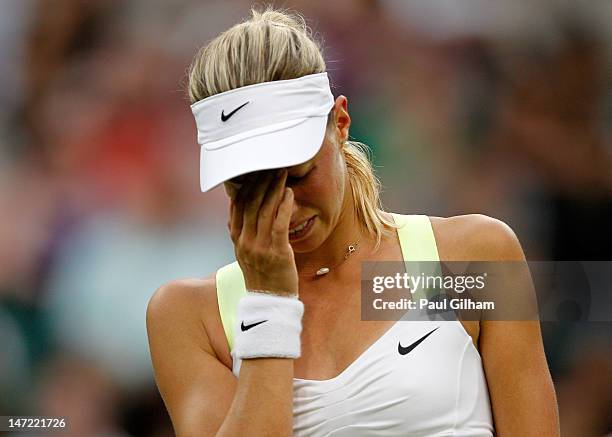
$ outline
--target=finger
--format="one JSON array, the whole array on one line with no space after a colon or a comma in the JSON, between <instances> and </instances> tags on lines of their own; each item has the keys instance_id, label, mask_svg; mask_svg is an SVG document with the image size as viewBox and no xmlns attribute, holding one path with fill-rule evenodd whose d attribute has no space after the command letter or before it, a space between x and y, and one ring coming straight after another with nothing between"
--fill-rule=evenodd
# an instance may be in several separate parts
<instances>
[{"instance_id":1,"label":"finger","mask_svg":"<svg viewBox=\"0 0 612 437\"><path fill-rule=\"evenodd\" d=\"M277 172L275 179L271 183L265 195L260 208L257 225L257 231L258 235L270 235L272 224L277 214L278 207L283 198L287 175L287 170L284 169Z\"/></svg>"},{"instance_id":2,"label":"finger","mask_svg":"<svg viewBox=\"0 0 612 437\"><path fill-rule=\"evenodd\" d=\"M249 198L245 201L243 220L243 232L251 236L255 236L257 231L257 223L259 211L262 201L273 177L274 172L265 172L259 176L252 189L249 193Z\"/></svg>"},{"instance_id":3,"label":"finger","mask_svg":"<svg viewBox=\"0 0 612 437\"><path fill-rule=\"evenodd\" d=\"M272 238L272 244L277 247L283 247L290 243L288 235L290 222L293 209L294 196L291 188L285 188L284 195L278 209L276 217L272 226L272 230L271 234Z\"/></svg>"},{"instance_id":4,"label":"finger","mask_svg":"<svg viewBox=\"0 0 612 437\"><path fill-rule=\"evenodd\" d=\"M244 177L243 182L244 182L236 193L233 199L234 210L232 217L232 235L235 235L234 244L242 233L243 225L243 221L245 204L249 197L249 194L253 187L253 183L257 180L257 174L249 174Z\"/></svg>"},{"instance_id":5,"label":"finger","mask_svg":"<svg viewBox=\"0 0 612 437\"><path fill-rule=\"evenodd\" d=\"M233 243L236 244L241 234L242 228L242 209L236 201L232 200L230 203L230 220L229 222L230 236Z\"/></svg>"},{"instance_id":6,"label":"finger","mask_svg":"<svg viewBox=\"0 0 612 437\"><path fill-rule=\"evenodd\" d=\"M228 231L231 233L231 228L232 216L234 208L234 205L232 200L230 200L229 207L228 219L227 224Z\"/></svg>"},{"instance_id":7,"label":"finger","mask_svg":"<svg viewBox=\"0 0 612 437\"><path fill-rule=\"evenodd\" d=\"M226 181L223 185L226 193L230 199L231 200L233 200L241 187L242 184L237 183L232 180L228 180L230 181Z\"/></svg>"}]
</instances>

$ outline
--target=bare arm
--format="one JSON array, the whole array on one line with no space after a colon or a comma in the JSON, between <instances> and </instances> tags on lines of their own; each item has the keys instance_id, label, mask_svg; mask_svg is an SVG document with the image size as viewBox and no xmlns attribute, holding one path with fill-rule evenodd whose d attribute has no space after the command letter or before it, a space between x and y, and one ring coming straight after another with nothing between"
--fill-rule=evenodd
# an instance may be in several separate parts
<instances>
[{"instance_id":1,"label":"bare arm","mask_svg":"<svg viewBox=\"0 0 612 437\"><path fill-rule=\"evenodd\" d=\"M560 434L557 402L544 351L539 321L482 321L479 344L490 393L497 436L502 437L558 437ZM513 231L506 225L501 222L489 219L480 228L480 235L487 248L486 259L494 261L525 261L521 246Z\"/></svg>"},{"instance_id":2,"label":"bare arm","mask_svg":"<svg viewBox=\"0 0 612 437\"><path fill-rule=\"evenodd\" d=\"M481 351L492 403L497 437L523 436L528 437L556 437L560 436L557 404L553 385L546 361L542 344L539 323L523 321L514 322L498 321L491 321L482 323L481 343Z\"/></svg>"},{"instance_id":3,"label":"bare arm","mask_svg":"<svg viewBox=\"0 0 612 437\"><path fill-rule=\"evenodd\" d=\"M212 278L200 286L185 287L175 283L160 288L150 302L147 313L147 323L151 353L157 382L179 437L204 436L292 436L293 359L279 358L243 359L238 380L217 357L203 322L201 311L214 309L216 314L216 288ZM280 295L298 296L298 277L292 250L288 240L288 232L293 206L293 192L285 187L287 171L261 173L238 190L230 192L231 202L229 229L236 254L248 289L272 291Z\"/></svg>"},{"instance_id":4,"label":"bare arm","mask_svg":"<svg viewBox=\"0 0 612 437\"><path fill-rule=\"evenodd\" d=\"M176 435L180 437L203 436L289 436L292 432L292 393L293 359L256 359L243 361L238 380L233 374L216 356L202 322L201 315L202 294L215 293L213 280L206 280L202 291L201 281L186 281L171 283L160 288L151 299L147 312L147 326L151 353L156 381L172 420Z\"/></svg>"},{"instance_id":5,"label":"bare arm","mask_svg":"<svg viewBox=\"0 0 612 437\"><path fill-rule=\"evenodd\" d=\"M554 389L545 356L539 323L535 321L481 321L478 344L487 381L497 437L559 437L558 409ZM441 259L452 261L524 261L525 257L517 237L509 227L502 222L483 215L466 215L445 219L432 217L432 221L437 240L444 243L439 246ZM496 296L496 303L516 305L516 299L534 298L532 291L519 286L520 297L508 292L508 298Z\"/></svg>"}]
</instances>

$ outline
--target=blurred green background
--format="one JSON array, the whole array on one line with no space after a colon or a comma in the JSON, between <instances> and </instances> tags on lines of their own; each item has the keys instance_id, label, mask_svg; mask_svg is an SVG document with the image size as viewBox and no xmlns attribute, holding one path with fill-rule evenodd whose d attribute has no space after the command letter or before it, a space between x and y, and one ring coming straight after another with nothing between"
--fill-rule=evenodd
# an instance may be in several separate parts
<instances>
[{"instance_id":1,"label":"blurred green background","mask_svg":"<svg viewBox=\"0 0 612 437\"><path fill-rule=\"evenodd\" d=\"M0 0L0 415L68 415L74 436L172 436L171 425L153 382L145 329L145 308L150 296L160 284L178 277L203 277L233 259L233 252L226 228L227 201L221 188L203 196L199 191L196 131L184 89L186 68L199 46L248 15L252 2L243 0ZM384 204L391 211L445 216L469 213L484 213L508 222L518 234L529 260L610 260L612 248L612 91L610 84L612 45L612 3L607 1L363 0L300 0L273 3L304 14L323 45L334 94L346 94L353 121L351 136L370 145L384 188ZM612 434L612 331L610 323L543 323L546 351L559 398L563 436L590 437Z\"/></svg>"}]
</instances>

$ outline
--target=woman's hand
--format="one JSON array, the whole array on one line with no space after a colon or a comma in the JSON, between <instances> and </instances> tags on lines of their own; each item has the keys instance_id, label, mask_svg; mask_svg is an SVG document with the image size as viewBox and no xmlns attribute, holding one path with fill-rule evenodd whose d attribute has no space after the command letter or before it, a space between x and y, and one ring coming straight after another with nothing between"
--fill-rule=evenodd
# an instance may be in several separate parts
<instances>
[{"instance_id":1,"label":"woman's hand","mask_svg":"<svg viewBox=\"0 0 612 437\"><path fill-rule=\"evenodd\" d=\"M293 191L285 186L287 170L272 171L259 172L251 183L245 183L231 199L229 228L237 259L243 273L247 289L271 291L280 295L298 296L298 276L293 251L289 243L288 233L293 207Z\"/></svg>"}]
</instances>

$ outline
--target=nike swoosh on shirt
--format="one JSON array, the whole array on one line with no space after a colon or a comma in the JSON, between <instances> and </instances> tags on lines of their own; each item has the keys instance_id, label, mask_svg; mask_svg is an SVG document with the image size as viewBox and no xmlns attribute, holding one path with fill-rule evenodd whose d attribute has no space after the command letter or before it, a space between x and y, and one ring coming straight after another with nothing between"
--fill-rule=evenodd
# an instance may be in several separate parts
<instances>
[{"instance_id":1,"label":"nike swoosh on shirt","mask_svg":"<svg viewBox=\"0 0 612 437\"><path fill-rule=\"evenodd\" d=\"M262 320L264 321L257 322L249 325L245 325L244 322L241 322L241 331L246 331L250 329L267 321L268 320Z\"/></svg>"},{"instance_id":2,"label":"nike swoosh on shirt","mask_svg":"<svg viewBox=\"0 0 612 437\"><path fill-rule=\"evenodd\" d=\"M437 329L440 327L437 327L419 339L408 346L404 347L401 344L401 342L398 342L398 351L400 355L405 355L412 351L415 348Z\"/></svg>"},{"instance_id":3,"label":"nike swoosh on shirt","mask_svg":"<svg viewBox=\"0 0 612 437\"><path fill-rule=\"evenodd\" d=\"M221 120L224 122L228 120L231 117L239 110L249 103L251 103L248 101L246 102L235 109L225 116L224 111L223 109L221 115Z\"/></svg>"}]
</instances>

